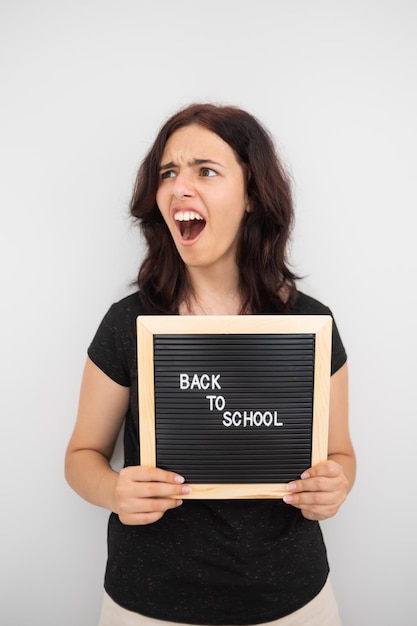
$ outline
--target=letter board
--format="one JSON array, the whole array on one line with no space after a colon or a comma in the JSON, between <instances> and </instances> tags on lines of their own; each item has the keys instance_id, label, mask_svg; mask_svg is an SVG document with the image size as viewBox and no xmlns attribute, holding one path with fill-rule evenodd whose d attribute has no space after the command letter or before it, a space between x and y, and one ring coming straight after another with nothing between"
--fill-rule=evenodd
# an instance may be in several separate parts
<instances>
[{"instance_id":1,"label":"letter board","mask_svg":"<svg viewBox=\"0 0 417 626\"><path fill-rule=\"evenodd\" d=\"M332 321L330 316L139 316L137 320L138 358L139 422L141 464L165 468L182 474L193 490L186 498L280 498L287 493L285 484L298 476L311 465L327 458L327 451Z\"/></svg>"}]
</instances>

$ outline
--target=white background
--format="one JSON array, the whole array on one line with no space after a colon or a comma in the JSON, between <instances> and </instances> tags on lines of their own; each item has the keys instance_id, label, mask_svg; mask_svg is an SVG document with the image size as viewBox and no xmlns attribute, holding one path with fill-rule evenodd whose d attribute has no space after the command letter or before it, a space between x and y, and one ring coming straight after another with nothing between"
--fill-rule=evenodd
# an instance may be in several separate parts
<instances>
[{"instance_id":1,"label":"white background","mask_svg":"<svg viewBox=\"0 0 417 626\"><path fill-rule=\"evenodd\" d=\"M416 445L416 275L417 5L415 0L213 0L209 2L116 0L2 0L0 4L1 354L1 413L0 622L6 626L95 626L99 610L106 553L107 512L84 502L70 490L63 478L64 451L74 423L80 379L87 346L108 306L129 292L142 254L139 239L128 218L128 204L136 170L162 122L182 105L198 100L237 104L259 117L271 131L294 179L297 221L292 252L294 270L306 276L299 287L331 306L349 354L351 377L351 429L359 461L356 487L337 517L323 523L335 587L346 626L410 626L416 623L415 453Z\"/></svg>"}]
</instances>

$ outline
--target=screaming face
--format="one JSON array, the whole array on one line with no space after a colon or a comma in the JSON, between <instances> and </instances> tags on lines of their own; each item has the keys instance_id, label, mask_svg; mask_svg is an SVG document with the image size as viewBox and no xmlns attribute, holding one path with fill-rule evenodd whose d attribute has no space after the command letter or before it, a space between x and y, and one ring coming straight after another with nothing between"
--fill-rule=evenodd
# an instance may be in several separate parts
<instances>
[{"instance_id":1,"label":"screaming face","mask_svg":"<svg viewBox=\"0 0 417 626\"><path fill-rule=\"evenodd\" d=\"M156 197L158 207L169 229L179 253L187 266L226 271L236 266L236 253L241 223L248 205L244 172L231 147L216 134L198 125L193 124L176 131L168 140L161 160L159 185Z\"/></svg>"}]
</instances>

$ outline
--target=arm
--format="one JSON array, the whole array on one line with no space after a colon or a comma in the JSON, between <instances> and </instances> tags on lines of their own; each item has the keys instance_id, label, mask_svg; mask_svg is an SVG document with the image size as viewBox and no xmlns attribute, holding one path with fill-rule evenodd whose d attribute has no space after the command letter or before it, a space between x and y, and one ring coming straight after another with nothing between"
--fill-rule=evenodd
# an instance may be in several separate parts
<instances>
[{"instance_id":1,"label":"arm","mask_svg":"<svg viewBox=\"0 0 417 626\"><path fill-rule=\"evenodd\" d=\"M317 465L303 472L301 479L288 483L289 495L284 497L284 501L300 509L302 513L307 519L322 520L335 515L347 496L354 483L356 467L355 455L349 432L348 417L348 368L346 363L331 377L330 396L328 460Z\"/></svg>"},{"instance_id":2,"label":"arm","mask_svg":"<svg viewBox=\"0 0 417 626\"><path fill-rule=\"evenodd\" d=\"M70 486L82 497L92 503L106 508L118 514L124 524L145 524L154 522L161 518L166 511L181 504L181 494L190 492L188 488L183 485L184 479L177 474L160 469L137 466L124 468L120 473L113 470L110 463L116 441L128 407L129 397L129 388L117 384L99 369L91 360L87 359L82 381L77 419L74 430L67 448L65 460L65 476ZM169 496L177 495L178 499Z\"/></svg>"}]
</instances>

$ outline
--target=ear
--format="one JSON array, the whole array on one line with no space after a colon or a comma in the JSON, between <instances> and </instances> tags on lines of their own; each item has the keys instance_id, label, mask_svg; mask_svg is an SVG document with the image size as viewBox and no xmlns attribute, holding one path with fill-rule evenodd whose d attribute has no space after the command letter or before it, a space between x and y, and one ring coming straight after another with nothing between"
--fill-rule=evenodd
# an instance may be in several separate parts
<instances>
[{"instance_id":1,"label":"ear","mask_svg":"<svg viewBox=\"0 0 417 626\"><path fill-rule=\"evenodd\" d=\"M253 211L252 203L248 197L247 196L245 207L245 212L250 213Z\"/></svg>"}]
</instances>

